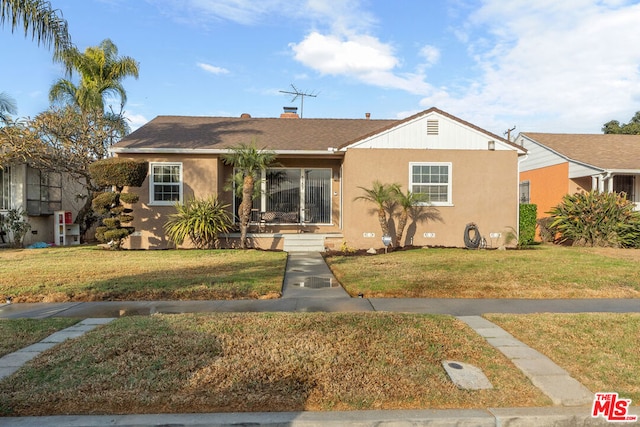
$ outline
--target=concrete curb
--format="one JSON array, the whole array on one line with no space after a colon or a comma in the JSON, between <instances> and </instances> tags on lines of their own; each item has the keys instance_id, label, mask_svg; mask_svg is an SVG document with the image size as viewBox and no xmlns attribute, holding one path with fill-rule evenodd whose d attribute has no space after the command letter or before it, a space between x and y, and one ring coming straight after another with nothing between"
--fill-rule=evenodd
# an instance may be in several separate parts
<instances>
[{"instance_id":1,"label":"concrete curb","mask_svg":"<svg viewBox=\"0 0 640 427\"><path fill-rule=\"evenodd\" d=\"M515 427L534 426L538 427L555 426L603 426L609 424L602 418L592 418L588 407L574 408L495 408L490 409L413 410L310 412L223 413L201 414L164 414L101 416L62 416L1 418L0 423L7 426L26 427L46 426L51 427L100 427L105 426L150 427L173 426L196 427L215 427L248 426L283 427L349 426L366 427L383 426L387 427L422 426L434 427L465 426L486 427L511 426Z\"/></svg>"}]
</instances>

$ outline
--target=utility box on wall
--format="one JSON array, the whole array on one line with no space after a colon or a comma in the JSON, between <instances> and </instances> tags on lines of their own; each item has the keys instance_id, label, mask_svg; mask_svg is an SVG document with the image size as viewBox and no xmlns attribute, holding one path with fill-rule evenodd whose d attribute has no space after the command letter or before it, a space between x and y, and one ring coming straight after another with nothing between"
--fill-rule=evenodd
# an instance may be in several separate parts
<instances>
[{"instance_id":1,"label":"utility box on wall","mask_svg":"<svg viewBox=\"0 0 640 427\"><path fill-rule=\"evenodd\" d=\"M55 211L54 215L55 217L54 244L59 246L76 245L80 245L80 237L79 224L72 224L72 213L68 211Z\"/></svg>"}]
</instances>

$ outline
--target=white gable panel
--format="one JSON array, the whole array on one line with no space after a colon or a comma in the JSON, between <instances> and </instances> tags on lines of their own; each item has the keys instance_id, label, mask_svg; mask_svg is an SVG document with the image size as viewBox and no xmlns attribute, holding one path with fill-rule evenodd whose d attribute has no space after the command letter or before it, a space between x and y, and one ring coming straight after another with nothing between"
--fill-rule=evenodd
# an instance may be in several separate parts
<instances>
[{"instance_id":1,"label":"white gable panel","mask_svg":"<svg viewBox=\"0 0 640 427\"><path fill-rule=\"evenodd\" d=\"M526 137L520 136L518 139L518 143L528 150L527 155L524 160L520 163L520 171L523 172L560 164L567 162L567 159L561 156L557 153L537 143Z\"/></svg>"},{"instance_id":2,"label":"white gable panel","mask_svg":"<svg viewBox=\"0 0 640 427\"><path fill-rule=\"evenodd\" d=\"M403 123L364 139L347 147L354 148L403 149L436 149L459 150L488 150L488 141L494 140L496 150L512 150L516 148L496 140L489 134L483 132L441 115L436 112L433 112ZM434 134L434 121L437 121L437 134ZM431 129L427 133L428 121Z\"/></svg>"},{"instance_id":3,"label":"white gable panel","mask_svg":"<svg viewBox=\"0 0 640 427\"><path fill-rule=\"evenodd\" d=\"M604 170L598 169L581 164L580 163L570 162L569 165L569 178L576 178L595 175L600 173Z\"/></svg>"}]
</instances>

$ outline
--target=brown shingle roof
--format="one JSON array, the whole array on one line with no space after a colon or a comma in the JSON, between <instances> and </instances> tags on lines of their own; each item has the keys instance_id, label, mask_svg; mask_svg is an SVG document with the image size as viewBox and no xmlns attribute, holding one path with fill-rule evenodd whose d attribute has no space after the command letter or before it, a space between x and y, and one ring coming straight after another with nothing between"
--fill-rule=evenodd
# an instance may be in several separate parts
<instances>
[{"instance_id":1,"label":"brown shingle roof","mask_svg":"<svg viewBox=\"0 0 640 427\"><path fill-rule=\"evenodd\" d=\"M326 150L331 147L336 147L360 137L397 122L397 120L335 119L238 118L219 117L159 116L123 139L113 147L117 149L225 149L236 146L240 143L250 143L254 139L258 147L277 151L282 150Z\"/></svg>"},{"instance_id":2,"label":"brown shingle roof","mask_svg":"<svg viewBox=\"0 0 640 427\"><path fill-rule=\"evenodd\" d=\"M640 135L592 134L564 134L542 133L522 133L527 137L570 159L606 170L627 170L640 169Z\"/></svg>"}]
</instances>

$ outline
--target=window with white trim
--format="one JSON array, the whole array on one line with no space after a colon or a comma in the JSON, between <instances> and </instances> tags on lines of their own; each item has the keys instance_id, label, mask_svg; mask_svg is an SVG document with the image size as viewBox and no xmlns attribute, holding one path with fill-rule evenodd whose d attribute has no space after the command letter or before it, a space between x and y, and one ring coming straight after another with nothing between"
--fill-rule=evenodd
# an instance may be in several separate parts
<instances>
[{"instance_id":1,"label":"window with white trim","mask_svg":"<svg viewBox=\"0 0 640 427\"><path fill-rule=\"evenodd\" d=\"M527 180L519 183L519 195L520 203L523 204L529 204L530 202L530 182L531 181Z\"/></svg>"},{"instance_id":2,"label":"window with white trim","mask_svg":"<svg viewBox=\"0 0 640 427\"><path fill-rule=\"evenodd\" d=\"M12 195L11 178L11 169L9 166L5 166L2 168L0 168L0 210L7 210L11 208Z\"/></svg>"},{"instance_id":3,"label":"window with white trim","mask_svg":"<svg viewBox=\"0 0 640 427\"><path fill-rule=\"evenodd\" d=\"M182 163L150 163L150 204L155 205L173 205L177 202L182 202L183 185L182 178Z\"/></svg>"},{"instance_id":4,"label":"window with white trim","mask_svg":"<svg viewBox=\"0 0 640 427\"><path fill-rule=\"evenodd\" d=\"M410 163L410 168L409 187L413 193L426 195L430 204L435 205L452 205L452 165L450 162L444 163L437 163Z\"/></svg>"}]
</instances>

